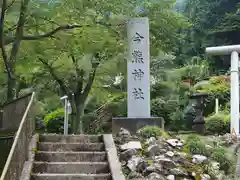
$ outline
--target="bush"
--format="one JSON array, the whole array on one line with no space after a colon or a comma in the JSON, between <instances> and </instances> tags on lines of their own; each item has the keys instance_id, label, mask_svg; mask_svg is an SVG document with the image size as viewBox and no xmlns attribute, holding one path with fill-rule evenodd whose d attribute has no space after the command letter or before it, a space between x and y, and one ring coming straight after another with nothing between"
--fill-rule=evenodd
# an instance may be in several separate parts
<instances>
[{"instance_id":1,"label":"bush","mask_svg":"<svg viewBox=\"0 0 240 180\"><path fill-rule=\"evenodd\" d=\"M171 118L170 117L172 112L173 112L177 109L179 105L178 106L178 101L174 100L165 100L161 98L157 98L152 100L151 101L151 114L155 117L162 117L165 121L165 125L167 126L171 124L172 124Z\"/></svg>"},{"instance_id":2,"label":"bush","mask_svg":"<svg viewBox=\"0 0 240 180\"><path fill-rule=\"evenodd\" d=\"M201 141L200 137L198 137L200 136L196 134L192 134L188 136L185 142L187 144L192 141Z\"/></svg>"},{"instance_id":3,"label":"bush","mask_svg":"<svg viewBox=\"0 0 240 180\"><path fill-rule=\"evenodd\" d=\"M183 116L183 112L179 109L176 109L174 112L170 113L170 117L169 117L171 121L171 124L169 126L172 131L176 131L185 130L185 126L186 128Z\"/></svg>"},{"instance_id":4,"label":"bush","mask_svg":"<svg viewBox=\"0 0 240 180\"><path fill-rule=\"evenodd\" d=\"M62 108L60 108L56 110L45 116L44 120L44 124L46 129L48 133L63 133L64 129L64 109ZM69 124L69 132L70 130L70 122Z\"/></svg>"},{"instance_id":5,"label":"bush","mask_svg":"<svg viewBox=\"0 0 240 180\"><path fill-rule=\"evenodd\" d=\"M205 127L206 127L206 131L211 134L224 134L229 133L230 129L230 116L222 113L218 113L220 114L217 114L210 116L206 118L206 122Z\"/></svg>"},{"instance_id":6,"label":"bush","mask_svg":"<svg viewBox=\"0 0 240 180\"><path fill-rule=\"evenodd\" d=\"M185 145L185 151L188 153L195 154L199 154L207 156L209 156L210 152L209 151L206 147L204 142L202 141L198 135L192 134L191 136L190 134L186 140Z\"/></svg>"},{"instance_id":7,"label":"bush","mask_svg":"<svg viewBox=\"0 0 240 180\"><path fill-rule=\"evenodd\" d=\"M142 128L138 131L138 133L139 135L144 138L148 138L153 137L158 138L156 137L162 136L166 137L169 135L160 128L156 126L146 126Z\"/></svg>"},{"instance_id":8,"label":"bush","mask_svg":"<svg viewBox=\"0 0 240 180\"><path fill-rule=\"evenodd\" d=\"M220 170L222 170L227 174L231 173L233 169L232 170L233 166L233 161L228 158L226 150L223 148L218 148L214 149L214 150L211 155L211 159L220 163Z\"/></svg>"},{"instance_id":9,"label":"bush","mask_svg":"<svg viewBox=\"0 0 240 180\"><path fill-rule=\"evenodd\" d=\"M204 110L204 115L207 116L213 112L215 108L215 99L218 98L219 100L219 104L222 105L223 105L229 102L230 100L230 84L227 76L214 76L209 79L209 83L201 85L196 88L197 92L204 93L206 93L210 95L207 99Z\"/></svg>"}]
</instances>

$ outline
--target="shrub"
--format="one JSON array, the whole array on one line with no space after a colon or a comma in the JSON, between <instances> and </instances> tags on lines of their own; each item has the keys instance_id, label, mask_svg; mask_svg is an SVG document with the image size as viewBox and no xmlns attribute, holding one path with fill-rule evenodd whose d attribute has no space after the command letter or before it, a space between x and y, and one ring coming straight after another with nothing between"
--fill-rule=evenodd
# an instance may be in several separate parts
<instances>
[{"instance_id":1,"label":"shrub","mask_svg":"<svg viewBox=\"0 0 240 180\"><path fill-rule=\"evenodd\" d=\"M169 96L170 92L171 94L173 90L171 82L167 81L162 81L160 82L159 82L155 84L154 83L151 87L151 95L152 99L154 99L160 97Z\"/></svg>"},{"instance_id":2,"label":"shrub","mask_svg":"<svg viewBox=\"0 0 240 180\"><path fill-rule=\"evenodd\" d=\"M167 136L169 135L160 128L156 126L146 126L142 128L138 131L138 132L141 137L146 138L154 137L156 138L160 136L168 137Z\"/></svg>"},{"instance_id":3,"label":"shrub","mask_svg":"<svg viewBox=\"0 0 240 180\"><path fill-rule=\"evenodd\" d=\"M228 158L226 150L223 148L218 148L214 149L211 155L211 159L220 163L220 170L223 170L226 174L230 174L228 173L232 172L233 165L233 161Z\"/></svg>"},{"instance_id":4,"label":"shrub","mask_svg":"<svg viewBox=\"0 0 240 180\"><path fill-rule=\"evenodd\" d=\"M64 127L64 109L62 108L60 108L52 112L45 116L44 121L45 127L48 133L63 133ZM69 131L70 129L70 123L69 125Z\"/></svg>"},{"instance_id":5,"label":"shrub","mask_svg":"<svg viewBox=\"0 0 240 180\"><path fill-rule=\"evenodd\" d=\"M220 114L217 114L210 116L206 118L206 122L205 126L208 133L213 134L225 134L229 132L230 126L230 116L222 113L218 113Z\"/></svg>"},{"instance_id":6,"label":"shrub","mask_svg":"<svg viewBox=\"0 0 240 180\"><path fill-rule=\"evenodd\" d=\"M183 116L183 112L179 109L177 108L174 112L170 113L170 117L169 117L171 121L171 124L169 126L172 131L177 131L184 130L185 128L185 124Z\"/></svg>"},{"instance_id":7,"label":"shrub","mask_svg":"<svg viewBox=\"0 0 240 180\"><path fill-rule=\"evenodd\" d=\"M204 142L202 141L198 135L192 134L191 136L190 134L186 140L185 145L185 151L188 153L195 154L199 154L207 156L209 156L209 151L206 147Z\"/></svg>"},{"instance_id":8,"label":"shrub","mask_svg":"<svg viewBox=\"0 0 240 180\"><path fill-rule=\"evenodd\" d=\"M214 76L209 79L209 83L205 84L202 85L197 87L196 90L201 93L206 93L210 95L207 99L204 110L204 115L207 116L213 112L215 108L215 99L218 98L219 100L219 104L222 105L223 105L229 102L230 100L230 84L227 76Z\"/></svg>"},{"instance_id":9,"label":"shrub","mask_svg":"<svg viewBox=\"0 0 240 180\"><path fill-rule=\"evenodd\" d=\"M162 117L165 121L165 125L168 126L172 124L171 115L172 117L172 112L175 112L179 105L178 101L174 100L165 100L161 98L151 99L151 114L155 117Z\"/></svg>"},{"instance_id":10,"label":"shrub","mask_svg":"<svg viewBox=\"0 0 240 180\"><path fill-rule=\"evenodd\" d=\"M200 135L194 134L190 134L187 138L185 142L187 144L192 141L201 141L200 137L198 136Z\"/></svg>"}]
</instances>

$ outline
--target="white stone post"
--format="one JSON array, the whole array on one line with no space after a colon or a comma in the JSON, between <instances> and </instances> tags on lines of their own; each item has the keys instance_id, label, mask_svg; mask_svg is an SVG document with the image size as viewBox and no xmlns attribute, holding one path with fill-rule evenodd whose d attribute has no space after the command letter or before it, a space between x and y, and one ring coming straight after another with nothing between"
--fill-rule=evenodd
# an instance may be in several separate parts
<instances>
[{"instance_id":1,"label":"white stone post","mask_svg":"<svg viewBox=\"0 0 240 180\"><path fill-rule=\"evenodd\" d=\"M217 97L215 100L215 114L218 114L219 110L219 101Z\"/></svg>"},{"instance_id":2,"label":"white stone post","mask_svg":"<svg viewBox=\"0 0 240 180\"><path fill-rule=\"evenodd\" d=\"M129 21L127 27L129 54L127 66L128 76L128 118L150 118L150 73L149 50L149 21L147 17L142 18L134 18Z\"/></svg>"},{"instance_id":3,"label":"white stone post","mask_svg":"<svg viewBox=\"0 0 240 180\"><path fill-rule=\"evenodd\" d=\"M231 118L231 133L233 134L237 133L235 134L239 135L239 76L238 65L238 61L239 57L237 52L235 50L231 55L231 101L230 99L231 108L230 112Z\"/></svg>"},{"instance_id":4,"label":"white stone post","mask_svg":"<svg viewBox=\"0 0 240 180\"><path fill-rule=\"evenodd\" d=\"M206 53L212 55L231 55L231 98L230 102L231 108L230 112L231 120L231 126L230 133L238 136L239 134L239 69L238 71L239 63L239 58L238 54L240 51L240 45L233 45L231 46L226 46L212 47L206 48Z\"/></svg>"}]
</instances>

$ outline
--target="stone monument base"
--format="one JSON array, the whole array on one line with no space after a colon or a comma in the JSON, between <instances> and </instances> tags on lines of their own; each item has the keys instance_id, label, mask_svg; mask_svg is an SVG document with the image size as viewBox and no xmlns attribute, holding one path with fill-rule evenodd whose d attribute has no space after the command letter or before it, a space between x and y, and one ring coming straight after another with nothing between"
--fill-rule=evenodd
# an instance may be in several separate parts
<instances>
[{"instance_id":1,"label":"stone monument base","mask_svg":"<svg viewBox=\"0 0 240 180\"><path fill-rule=\"evenodd\" d=\"M136 134L137 131L143 127L148 126L157 126L162 128L163 130L164 128L164 120L162 117L158 117L142 118L137 118L119 117L115 117L117 118L112 118L112 132L113 134L117 134L120 130L120 128L122 128L126 129L132 134Z\"/></svg>"}]
</instances>

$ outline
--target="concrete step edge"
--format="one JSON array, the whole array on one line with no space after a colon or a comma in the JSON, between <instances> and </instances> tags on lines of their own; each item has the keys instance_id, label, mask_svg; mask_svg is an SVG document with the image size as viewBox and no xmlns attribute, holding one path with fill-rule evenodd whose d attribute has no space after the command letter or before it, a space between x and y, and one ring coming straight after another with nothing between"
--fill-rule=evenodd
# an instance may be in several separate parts
<instances>
[{"instance_id":1,"label":"concrete step edge","mask_svg":"<svg viewBox=\"0 0 240 180\"><path fill-rule=\"evenodd\" d=\"M39 136L39 142L56 142L73 143L102 143L103 141L103 136L101 135L66 135L52 134L54 135L48 134L43 134Z\"/></svg>"},{"instance_id":2,"label":"concrete step edge","mask_svg":"<svg viewBox=\"0 0 240 180\"><path fill-rule=\"evenodd\" d=\"M34 161L33 164L42 164L57 165L68 165L72 164L71 165L85 164L100 165L98 164L104 165L108 165L108 162L46 162L38 161Z\"/></svg>"},{"instance_id":3,"label":"concrete step edge","mask_svg":"<svg viewBox=\"0 0 240 180\"><path fill-rule=\"evenodd\" d=\"M61 137L102 137L102 135L88 135L84 134L80 135L69 135L55 134L40 134L40 137L46 136L44 137L48 136L49 137L55 136L56 138L56 136Z\"/></svg>"},{"instance_id":4,"label":"concrete step edge","mask_svg":"<svg viewBox=\"0 0 240 180\"><path fill-rule=\"evenodd\" d=\"M86 176L97 177L102 177L111 176L111 174L110 173L94 174L84 174L84 173L70 174L72 173L68 174L70 173L66 174L52 173L33 173L32 176L36 176L47 177L45 176L50 177L54 176L69 177L82 177Z\"/></svg>"},{"instance_id":5,"label":"concrete step edge","mask_svg":"<svg viewBox=\"0 0 240 180\"><path fill-rule=\"evenodd\" d=\"M39 153L46 154L76 154L76 155L80 154L84 155L86 154L99 155L108 154L104 151L38 151L35 153L41 154Z\"/></svg>"},{"instance_id":6,"label":"concrete step edge","mask_svg":"<svg viewBox=\"0 0 240 180\"><path fill-rule=\"evenodd\" d=\"M38 144L47 145L79 145L83 144L88 145L104 145L104 143L100 142L92 143L94 142L84 143L77 143L71 142L67 143L61 142L38 142Z\"/></svg>"}]
</instances>

